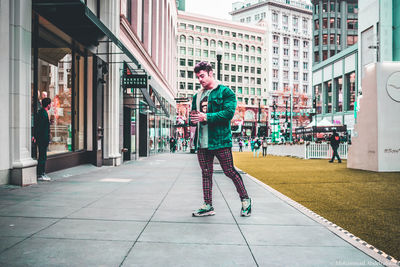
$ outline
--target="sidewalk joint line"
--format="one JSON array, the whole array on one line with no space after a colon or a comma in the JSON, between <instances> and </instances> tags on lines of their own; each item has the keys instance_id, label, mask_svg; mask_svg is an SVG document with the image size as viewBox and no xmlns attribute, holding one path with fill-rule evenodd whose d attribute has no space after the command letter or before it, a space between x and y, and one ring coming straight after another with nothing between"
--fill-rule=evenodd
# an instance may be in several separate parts
<instances>
[{"instance_id":1,"label":"sidewalk joint line","mask_svg":"<svg viewBox=\"0 0 400 267\"><path fill-rule=\"evenodd\" d=\"M255 257L247 240L242 231L242 230L235 217L233 214L232 210L227 201L216 179L212 178L214 179L214 183L218 186L217 187L221 194L232 216L243 238L246 243L247 246L257 267L259 267L259 265Z\"/></svg>"},{"instance_id":2,"label":"sidewalk joint line","mask_svg":"<svg viewBox=\"0 0 400 267\"><path fill-rule=\"evenodd\" d=\"M127 258L128 256L131 252L141 236L147 227L158 210L161 205L164 201L174 186L181 175L183 171L184 167L183 169L181 169L179 173L168 190L165 195L162 199L145 225L142 230L137 237L133 244L124 257L122 261L119 266L122 267L122 266Z\"/></svg>"}]
</instances>

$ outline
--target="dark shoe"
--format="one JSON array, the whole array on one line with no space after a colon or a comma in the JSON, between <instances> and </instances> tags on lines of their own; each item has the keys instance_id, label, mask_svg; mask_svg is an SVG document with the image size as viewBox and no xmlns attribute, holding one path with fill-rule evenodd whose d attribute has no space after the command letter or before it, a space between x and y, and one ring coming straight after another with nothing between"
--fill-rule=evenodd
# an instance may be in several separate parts
<instances>
[{"instance_id":1,"label":"dark shoe","mask_svg":"<svg viewBox=\"0 0 400 267\"><path fill-rule=\"evenodd\" d=\"M342 163L342 161L338 161L338 163Z\"/></svg>"},{"instance_id":2,"label":"dark shoe","mask_svg":"<svg viewBox=\"0 0 400 267\"><path fill-rule=\"evenodd\" d=\"M329 161L329 163L333 163L333 161Z\"/></svg>"}]
</instances>

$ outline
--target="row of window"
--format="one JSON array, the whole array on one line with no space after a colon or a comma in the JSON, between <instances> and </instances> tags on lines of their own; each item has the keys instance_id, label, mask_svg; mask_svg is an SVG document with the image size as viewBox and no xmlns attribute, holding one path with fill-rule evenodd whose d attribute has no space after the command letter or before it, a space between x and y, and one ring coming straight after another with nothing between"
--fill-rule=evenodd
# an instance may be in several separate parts
<instances>
[{"instance_id":1,"label":"row of window","mask_svg":"<svg viewBox=\"0 0 400 267\"><path fill-rule=\"evenodd\" d=\"M278 82L272 82L272 90L275 91L282 91L282 88L284 91L288 91L289 89L289 84L287 83L282 83L282 87L280 87L280 83ZM293 84L293 91L297 93L299 92L299 84ZM303 84L305 85L301 86L303 87L302 93L308 94L308 85Z\"/></svg>"},{"instance_id":2,"label":"row of window","mask_svg":"<svg viewBox=\"0 0 400 267\"><path fill-rule=\"evenodd\" d=\"M234 83L239 82L237 83L251 84L256 85L254 84L261 85L261 78L249 77L245 76L244 78L243 76L229 75L225 74L227 75L223 75L225 83L226 82L230 82ZM190 71L180 70L180 78L187 78L191 79L195 78L194 76L194 72L192 71Z\"/></svg>"},{"instance_id":3,"label":"row of window","mask_svg":"<svg viewBox=\"0 0 400 267\"><path fill-rule=\"evenodd\" d=\"M240 86L238 87L234 86L230 86L230 87L235 93L247 95L256 95L261 96L262 91L261 88L251 87L244 87ZM200 83L184 82L180 81L179 86L180 90L199 90L201 87Z\"/></svg>"},{"instance_id":4,"label":"row of window","mask_svg":"<svg viewBox=\"0 0 400 267\"><path fill-rule=\"evenodd\" d=\"M279 41L280 39L279 35L273 35L273 43L279 45ZM290 45L290 38L288 37L283 37L283 44L286 45ZM293 39L293 46L295 47L299 47L300 45L300 40L298 39ZM308 48L309 46L309 42L307 41L303 41L303 46L304 48Z\"/></svg>"},{"instance_id":5,"label":"row of window","mask_svg":"<svg viewBox=\"0 0 400 267\"><path fill-rule=\"evenodd\" d=\"M180 50L180 55L187 55L191 56L202 57L201 56L206 58L210 57L211 58L216 58L216 51L212 51L206 50L196 49L190 48L186 49L185 47L180 47L179 52ZM239 55L227 53L224 53L224 60L239 61L237 62L254 63L261 64L262 62L262 58L260 57L248 56L246 55L244 56L240 54Z\"/></svg>"},{"instance_id":6,"label":"row of window","mask_svg":"<svg viewBox=\"0 0 400 267\"><path fill-rule=\"evenodd\" d=\"M279 47L275 46L273 48L273 55L279 55ZM293 51L292 49L293 53L293 57L298 58L299 58L299 50L294 49ZM283 48L283 55L285 56L289 56L289 49L287 48ZM308 52L303 52L303 59L308 59Z\"/></svg>"},{"instance_id":7,"label":"row of window","mask_svg":"<svg viewBox=\"0 0 400 267\"><path fill-rule=\"evenodd\" d=\"M272 60L272 64L274 67L278 67L279 65L279 59L277 58L273 58ZM295 60L293 62L293 68L298 69L299 67L299 61ZM289 61L288 59L284 59L283 62L283 67L289 67ZM303 62L303 68L304 70L308 70L308 62Z\"/></svg>"},{"instance_id":8,"label":"row of window","mask_svg":"<svg viewBox=\"0 0 400 267\"><path fill-rule=\"evenodd\" d=\"M241 72L255 74L261 75L261 68L259 67L252 67L240 65L230 64L224 64L224 71ZM189 59L187 60L188 66L193 66L194 61ZM188 77L190 77L190 79L193 75L193 73L189 73L192 71L188 71ZM214 69L215 68L215 64L214 62L210 62Z\"/></svg>"},{"instance_id":9,"label":"row of window","mask_svg":"<svg viewBox=\"0 0 400 267\"><path fill-rule=\"evenodd\" d=\"M322 29L328 29L328 24L330 29L336 28L341 29L341 19L339 18L330 18L328 21L328 18L323 18L322 21ZM346 23L348 31L349 30L357 30L358 28L358 20L356 19L347 19ZM314 30L316 30L320 29L319 19L315 19L317 20L314 20ZM329 24L328 22L329 20Z\"/></svg>"},{"instance_id":10,"label":"row of window","mask_svg":"<svg viewBox=\"0 0 400 267\"><path fill-rule=\"evenodd\" d=\"M322 7L318 4L314 5L314 14L319 14L321 8L322 13L331 12L336 12L334 11L341 12L341 7L340 3L336 3L336 1L335 0L331 0L329 3L327 2L322 3ZM347 6L347 12L349 13L353 13L357 14L358 12L358 4L356 3L348 3Z\"/></svg>"},{"instance_id":11,"label":"row of window","mask_svg":"<svg viewBox=\"0 0 400 267\"><path fill-rule=\"evenodd\" d=\"M272 77L275 79L279 79L279 70L277 69L273 69L272 72ZM283 75L283 79L285 80L288 80L289 78L289 72L288 70L284 70L282 71ZM293 79L294 81L298 81L299 79L299 72L294 71L293 74ZM303 80L304 82L308 82L309 77L308 74L309 73L303 73Z\"/></svg>"},{"instance_id":12,"label":"row of window","mask_svg":"<svg viewBox=\"0 0 400 267\"><path fill-rule=\"evenodd\" d=\"M218 47L222 48L242 51L255 53L257 49L257 54L261 54L262 50L262 48L260 47L245 45L233 43L218 41L217 43L213 38L209 41L206 37L202 40L199 36L195 40L194 37L190 36L186 37L185 35L181 35L179 41L180 39L180 43L187 43L190 45L196 44L196 46L201 46L201 45L214 48L218 45Z\"/></svg>"},{"instance_id":13,"label":"row of window","mask_svg":"<svg viewBox=\"0 0 400 267\"><path fill-rule=\"evenodd\" d=\"M260 42L262 41L262 38L259 36L252 35L234 32L218 29L206 27L199 26L195 26L191 24L180 23L180 29L183 29L194 30L198 32L217 34L220 36L224 36L237 38L242 39L255 41L256 40Z\"/></svg>"}]
</instances>

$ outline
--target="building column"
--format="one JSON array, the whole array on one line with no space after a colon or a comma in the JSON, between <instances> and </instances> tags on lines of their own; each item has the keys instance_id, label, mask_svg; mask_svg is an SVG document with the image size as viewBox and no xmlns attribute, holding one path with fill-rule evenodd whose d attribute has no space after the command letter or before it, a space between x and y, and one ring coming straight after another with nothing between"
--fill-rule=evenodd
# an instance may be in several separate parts
<instances>
[{"instance_id":1,"label":"building column","mask_svg":"<svg viewBox=\"0 0 400 267\"><path fill-rule=\"evenodd\" d=\"M9 134L10 154L11 161L10 183L23 186L36 183L36 169L37 161L32 159L31 154L31 61L31 41L32 37L31 30L31 18L32 10L31 1L14 0L10 1L2 1L2 9L10 12L4 16L8 18L9 32L9 54L9 58L5 60L8 62L9 78L5 79L9 88L9 95L6 101L9 101ZM10 8L4 8L3 3ZM4 19L2 14L2 20Z\"/></svg>"},{"instance_id":2,"label":"building column","mask_svg":"<svg viewBox=\"0 0 400 267\"><path fill-rule=\"evenodd\" d=\"M106 165L116 166L121 164L120 137L120 110L121 100L120 96L121 92L120 85L120 71L119 73L120 64L112 63L108 65L109 70L108 75L108 86L105 87L104 98L104 156L103 163ZM119 36L119 0L112 0L110 1L105 1L107 13L105 15L106 26L113 32L115 36ZM109 44L109 50L110 54L108 58L108 62L119 62L119 54L112 54L119 52L114 44Z\"/></svg>"}]
</instances>

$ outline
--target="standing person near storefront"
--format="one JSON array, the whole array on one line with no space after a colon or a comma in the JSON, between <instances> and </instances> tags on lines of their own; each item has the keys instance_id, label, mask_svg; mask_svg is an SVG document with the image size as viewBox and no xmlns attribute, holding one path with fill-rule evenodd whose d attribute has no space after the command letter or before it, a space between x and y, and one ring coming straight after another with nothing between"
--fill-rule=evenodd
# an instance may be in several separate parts
<instances>
[{"instance_id":1,"label":"standing person near storefront","mask_svg":"<svg viewBox=\"0 0 400 267\"><path fill-rule=\"evenodd\" d=\"M239 139L239 152L243 152L243 143L242 139Z\"/></svg>"},{"instance_id":2,"label":"standing person near storefront","mask_svg":"<svg viewBox=\"0 0 400 267\"><path fill-rule=\"evenodd\" d=\"M341 160L337 151L340 143L340 138L336 131L337 130L333 130L333 133L329 139L331 147L332 147L333 152L332 159L328 162L333 163L335 158L336 156L338 160L338 163L341 163Z\"/></svg>"},{"instance_id":3,"label":"standing person near storefront","mask_svg":"<svg viewBox=\"0 0 400 267\"><path fill-rule=\"evenodd\" d=\"M204 202L203 206L191 214L196 217L216 215L212 203L212 191L213 179L212 181L214 155L217 157L226 176L232 179L241 200L242 201L241 216L250 216L252 203L245 188L242 178L233 165L232 150L232 135L230 127L231 120L234 115L236 107L236 97L234 92L214 79L214 75L212 67L209 63L203 61L195 65L194 71L202 87L197 94L193 97L192 108L190 115L190 121L192 125L197 125L194 145L199 149L197 154L200 167L202 171L203 189Z\"/></svg>"},{"instance_id":4,"label":"standing person near storefront","mask_svg":"<svg viewBox=\"0 0 400 267\"><path fill-rule=\"evenodd\" d=\"M169 140L170 144L170 151L171 153L175 153L176 145L176 141L173 136L172 138L171 136L170 142Z\"/></svg>"},{"instance_id":5,"label":"standing person near storefront","mask_svg":"<svg viewBox=\"0 0 400 267\"><path fill-rule=\"evenodd\" d=\"M50 140L50 122L48 112L51 106L51 98L44 98L41 102L42 108L37 112L36 121L34 128L34 133L33 142L35 142L38 148L39 156L38 155L37 176L39 181L50 181L51 179L45 173L45 166L47 158L47 151Z\"/></svg>"},{"instance_id":6,"label":"standing person near storefront","mask_svg":"<svg viewBox=\"0 0 400 267\"><path fill-rule=\"evenodd\" d=\"M263 153L263 157L266 157L267 156L267 152L268 144L267 140L264 136L264 138L262 142Z\"/></svg>"}]
</instances>

